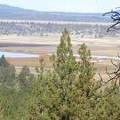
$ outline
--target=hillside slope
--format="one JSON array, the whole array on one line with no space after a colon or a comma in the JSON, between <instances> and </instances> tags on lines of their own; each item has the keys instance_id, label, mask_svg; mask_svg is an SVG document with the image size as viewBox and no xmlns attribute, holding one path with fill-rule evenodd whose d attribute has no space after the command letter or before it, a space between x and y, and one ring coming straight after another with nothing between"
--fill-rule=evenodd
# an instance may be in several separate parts
<instances>
[{"instance_id":1,"label":"hillside slope","mask_svg":"<svg viewBox=\"0 0 120 120\"><path fill-rule=\"evenodd\" d=\"M41 20L45 21L43 20L52 21L72 21L87 22L107 22L109 21L108 17L103 17L101 13L72 13L56 12L43 12L32 10L25 9L11 6L5 5L0 4L0 19L12 19L19 20L17 19L22 20Z\"/></svg>"}]
</instances>

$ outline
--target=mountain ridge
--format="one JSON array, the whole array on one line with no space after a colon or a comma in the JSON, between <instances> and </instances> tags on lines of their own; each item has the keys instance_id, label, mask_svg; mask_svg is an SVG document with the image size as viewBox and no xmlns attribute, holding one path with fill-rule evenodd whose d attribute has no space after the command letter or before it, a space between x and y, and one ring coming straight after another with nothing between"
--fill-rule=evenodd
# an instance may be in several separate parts
<instances>
[{"instance_id":1,"label":"mountain ridge","mask_svg":"<svg viewBox=\"0 0 120 120\"><path fill-rule=\"evenodd\" d=\"M108 17L104 17L103 18L102 13L83 13L67 12L54 12L40 11L28 9L17 7L7 5L3 4L0 4L0 19L7 19L24 20L40 20L47 21L45 20L49 21L47 20L54 21L67 21L84 22L107 22L109 21Z\"/></svg>"}]
</instances>

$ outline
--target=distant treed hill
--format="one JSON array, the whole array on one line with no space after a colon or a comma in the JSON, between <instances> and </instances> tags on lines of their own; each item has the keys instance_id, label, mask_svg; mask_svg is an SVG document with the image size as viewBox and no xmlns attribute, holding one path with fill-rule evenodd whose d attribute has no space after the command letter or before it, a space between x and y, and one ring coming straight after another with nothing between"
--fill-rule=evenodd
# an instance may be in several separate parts
<instances>
[{"instance_id":1,"label":"distant treed hill","mask_svg":"<svg viewBox=\"0 0 120 120\"><path fill-rule=\"evenodd\" d=\"M8 19L7 21L3 20L4 21L0 21L0 35L12 35L12 34L20 36L46 36L52 33L52 34L59 33L65 29L63 28L67 28L72 35L80 35L78 36L82 38L87 37L97 38L108 37L119 37L120 35L120 31L116 31L106 32L109 25L105 24L101 24L83 23L81 21L81 24L70 24L48 23L31 22L29 21L20 22L14 21L8 22ZM69 23L68 21L67 23Z\"/></svg>"},{"instance_id":2,"label":"distant treed hill","mask_svg":"<svg viewBox=\"0 0 120 120\"><path fill-rule=\"evenodd\" d=\"M102 13L72 13L56 12L42 12L33 10L29 10L16 7L14 7L6 5L0 5L0 19L12 19L19 20L17 19L22 20L40 20L55 21L72 21L87 22L109 22L109 18L108 17L104 17L103 18Z\"/></svg>"}]
</instances>

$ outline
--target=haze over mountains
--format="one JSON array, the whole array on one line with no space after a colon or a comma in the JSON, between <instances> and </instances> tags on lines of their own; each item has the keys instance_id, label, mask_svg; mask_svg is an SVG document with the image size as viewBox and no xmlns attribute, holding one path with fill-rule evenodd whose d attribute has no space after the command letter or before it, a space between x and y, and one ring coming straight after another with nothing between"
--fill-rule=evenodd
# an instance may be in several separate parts
<instances>
[{"instance_id":1,"label":"haze over mountains","mask_svg":"<svg viewBox=\"0 0 120 120\"><path fill-rule=\"evenodd\" d=\"M48 21L67 21L84 22L108 22L111 20L107 17L103 17L102 14L103 13L72 13L56 12L44 12L32 10L25 9L11 6L0 4L0 19L6 19L10 20L8 19L21 20L40 20L45 21L43 20Z\"/></svg>"}]
</instances>

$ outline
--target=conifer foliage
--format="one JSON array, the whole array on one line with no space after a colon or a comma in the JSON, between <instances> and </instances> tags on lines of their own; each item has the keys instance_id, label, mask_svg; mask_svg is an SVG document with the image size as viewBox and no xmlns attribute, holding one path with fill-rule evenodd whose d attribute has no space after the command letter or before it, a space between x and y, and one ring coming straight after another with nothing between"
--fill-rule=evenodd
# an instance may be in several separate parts
<instances>
[{"instance_id":1,"label":"conifer foliage","mask_svg":"<svg viewBox=\"0 0 120 120\"><path fill-rule=\"evenodd\" d=\"M33 75L28 67L24 66L21 70L19 74L15 72L15 67L7 62L7 61L3 55L0 59L0 120L119 120L120 116L120 88L119 81L120 77L118 73L120 72L118 65L112 64L118 69L114 72L110 74L109 73L110 80L102 80L104 79L97 80L95 77L96 72L91 57L91 53L85 44L80 45L78 52L77 59L74 55L72 48L72 42L68 31L65 29L61 36L60 43L57 48L57 52L52 56L50 58L52 64L50 68L46 68L46 63L44 59L40 59L40 67L36 67L36 73ZM110 76L112 74L113 77Z\"/></svg>"}]
</instances>

